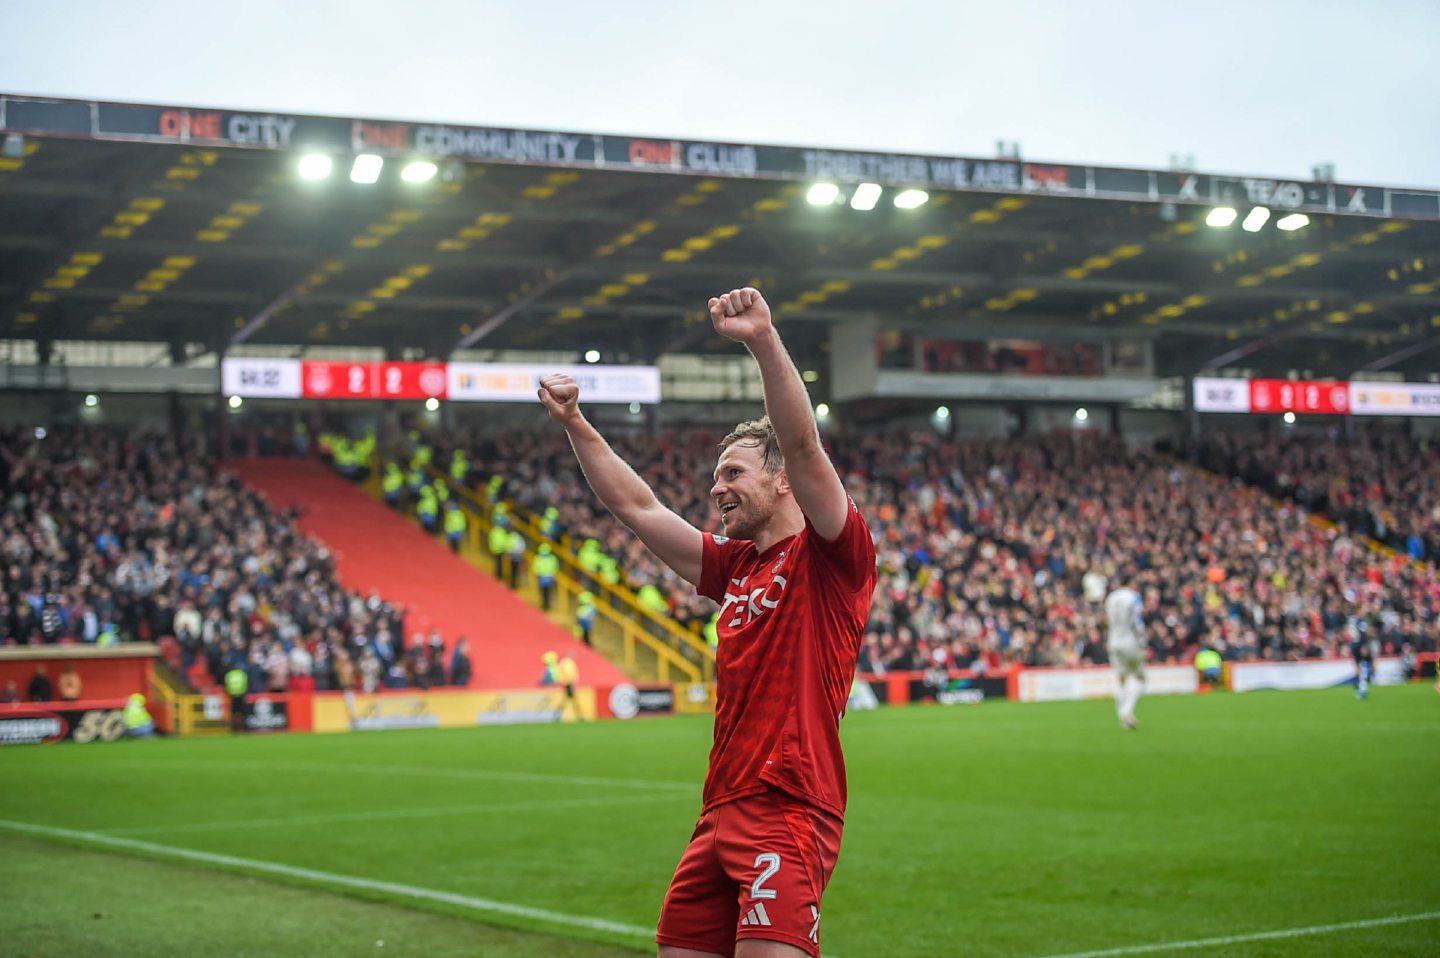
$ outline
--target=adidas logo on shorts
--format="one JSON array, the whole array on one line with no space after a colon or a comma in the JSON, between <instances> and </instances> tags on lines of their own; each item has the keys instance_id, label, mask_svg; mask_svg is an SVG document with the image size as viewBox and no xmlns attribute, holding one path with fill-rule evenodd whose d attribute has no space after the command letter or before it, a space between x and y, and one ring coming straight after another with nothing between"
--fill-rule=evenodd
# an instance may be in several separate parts
<instances>
[{"instance_id":1,"label":"adidas logo on shorts","mask_svg":"<svg viewBox=\"0 0 1440 958\"><path fill-rule=\"evenodd\" d=\"M757 902L746 914L744 918L740 923L742 927L747 926L771 926L771 922L763 904Z\"/></svg>"}]
</instances>

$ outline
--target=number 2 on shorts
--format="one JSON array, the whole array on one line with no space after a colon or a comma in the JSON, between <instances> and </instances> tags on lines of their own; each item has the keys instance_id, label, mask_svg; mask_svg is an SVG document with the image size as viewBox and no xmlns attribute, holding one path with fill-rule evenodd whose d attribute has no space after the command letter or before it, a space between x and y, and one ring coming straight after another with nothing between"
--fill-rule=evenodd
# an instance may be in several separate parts
<instances>
[{"instance_id":1,"label":"number 2 on shorts","mask_svg":"<svg viewBox=\"0 0 1440 958\"><path fill-rule=\"evenodd\" d=\"M765 888L764 883L779 871L781 864L780 855L773 853L760 853L755 860L755 867L765 866L763 870L751 884L750 895L751 899L775 899L778 893L775 889Z\"/></svg>"}]
</instances>

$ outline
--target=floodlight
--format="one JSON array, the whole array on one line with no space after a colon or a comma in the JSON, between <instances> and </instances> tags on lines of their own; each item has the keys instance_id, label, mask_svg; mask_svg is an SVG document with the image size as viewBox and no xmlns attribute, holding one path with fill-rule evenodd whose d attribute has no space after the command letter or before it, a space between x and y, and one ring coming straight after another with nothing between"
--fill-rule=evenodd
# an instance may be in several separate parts
<instances>
[{"instance_id":1,"label":"floodlight","mask_svg":"<svg viewBox=\"0 0 1440 958\"><path fill-rule=\"evenodd\" d=\"M896 195L893 202L897 208L906 209L918 208L928 202L929 195L926 191L917 189L907 189Z\"/></svg>"},{"instance_id":2,"label":"floodlight","mask_svg":"<svg viewBox=\"0 0 1440 958\"><path fill-rule=\"evenodd\" d=\"M829 416L830 412L830 407L825 403L820 403L815 407L815 411L817 418L823 419Z\"/></svg>"},{"instance_id":3,"label":"floodlight","mask_svg":"<svg viewBox=\"0 0 1440 958\"><path fill-rule=\"evenodd\" d=\"M1278 220L1276 224L1277 229L1284 231L1293 231L1301 229L1309 224L1309 219L1307 215L1302 213L1292 213Z\"/></svg>"},{"instance_id":4,"label":"floodlight","mask_svg":"<svg viewBox=\"0 0 1440 958\"><path fill-rule=\"evenodd\" d=\"M584 357L585 362L593 364L599 362L601 355L599 351L594 349L590 349L585 352Z\"/></svg>"},{"instance_id":5,"label":"floodlight","mask_svg":"<svg viewBox=\"0 0 1440 958\"><path fill-rule=\"evenodd\" d=\"M1230 207L1218 207L1211 210L1205 221L1208 226L1219 228L1227 227L1233 223L1237 216L1237 211Z\"/></svg>"},{"instance_id":6,"label":"floodlight","mask_svg":"<svg viewBox=\"0 0 1440 958\"><path fill-rule=\"evenodd\" d=\"M306 154L300 159L298 167L299 174L302 179L314 181L322 180L328 177L332 170L333 162L330 156L323 154Z\"/></svg>"},{"instance_id":7,"label":"floodlight","mask_svg":"<svg viewBox=\"0 0 1440 958\"><path fill-rule=\"evenodd\" d=\"M425 400L424 406L426 410L431 413L436 412L439 408L440 404L438 399L434 397L430 397Z\"/></svg>"},{"instance_id":8,"label":"floodlight","mask_svg":"<svg viewBox=\"0 0 1440 958\"><path fill-rule=\"evenodd\" d=\"M1250 211L1242 222L1242 228L1248 232L1258 232L1270 218L1270 212L1267 208L1256 206Z\"/></svg>"},{"instance_id":9,"label":"floodlight","mask_svg":"<svg viewBox=\"0 0 1440 958\"><path fill-rule=\"evenodd\" d=\"M401 175L402 180L411 183L424 183L433 178L438 173L438 168L435 163L427 161L412 161L403 168Z\"/></svg>"},{"instance_id":10,"label":"floodlight","mask_svg":"<svg viewBox=\"0 0 1440 958\"><path fill-rule=\"evenodd\" d=\"M1079 422L1084 422L1088 420L1088 411L1084 406L1076 409L1074 415L1074 419Z\"/></svg>"},{"instance_id":11,"label":"floodlight","mask_svg":"<svg viewBox=\"0 0 1440 958\"><path fill-rule=\"evenodd\" d=\"M823 206L833 204L839 193L839 187L832 183L818 183L811 186L807 193L807 202L812 205Z\"/></svg>"},{"instance_id":12,"label":"floodlight","mask_svg":"<svg viewBox=\"0 0 1440 958\"><path fill-rule=\"evenodd\" d=\"M355 157L350 176L352 182L363 184L372 184L377 182L384 162L382 157L374 154L360 154Z\"/></svg>"},{"instance_id":13,"label":"floodlight","mask_svg":"<svg viewBox=\"0 0 1440 958\"><path fill-rule=\"evenodd\" d=\"M243 398L237 395L233 395L229 397L228 402L229 407L233 410L238 410L243 404Z\"/></svg>"},{"instance_id":14,"label":"floodlight","mask_svg":"<svg viewBox=\"0 0 1440 958\"><path fill-rule=\"evenodd\" d=\"M879 201L882 191L880 184L870 183L862 183L855 189L850 202L851 208L860 211L868 211L873 209Z\"/></svg>"}]
</instances>

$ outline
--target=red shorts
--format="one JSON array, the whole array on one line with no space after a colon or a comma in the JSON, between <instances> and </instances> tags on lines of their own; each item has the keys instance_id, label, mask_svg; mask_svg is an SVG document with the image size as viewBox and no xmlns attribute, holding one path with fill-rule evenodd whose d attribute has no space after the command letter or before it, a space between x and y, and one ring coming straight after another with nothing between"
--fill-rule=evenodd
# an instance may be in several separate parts
<instances>
[{"instance_id":1,"label":"red shorts","mask_svg":"<svg viewBox=\"0 0 1440 958\"><path fill-rule=\"evenodd\" d=\"M843 821L779 791L772 790L720 805L702 815L674 875L662 909L656 940L660 943L732 957L737 939L754 938L788 943L819 958L820 899L838 860Z\"/></svg>"}]
</instances>

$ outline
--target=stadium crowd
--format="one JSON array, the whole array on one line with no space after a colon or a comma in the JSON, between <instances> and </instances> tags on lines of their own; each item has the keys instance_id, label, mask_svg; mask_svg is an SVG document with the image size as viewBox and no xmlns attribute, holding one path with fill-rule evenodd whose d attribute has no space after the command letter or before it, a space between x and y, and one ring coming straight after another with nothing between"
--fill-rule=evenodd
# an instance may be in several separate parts
<instances>
[{"instance_id":1,"label":"stadium crowd","mask_svg":"<svg viewBox=\"0 0 1440 958\"><path fill-rule=\"evenodd\" d=\"M1192 451L1198 461L1211 470L1238 478L1328 517L1415 559L1440 564L1440 443L1413 440L1400 434L1377 432L1346 438L1291 431L1264 441L1244 441L1223 433L1208 434Z\"/></svg>"},{"instance_id":2,"label":"stadium crowd","mask_svg":"<svg viewBox=\"0 0 1440 958\"><path fill-rule=\"evenodd\" d=\"M247 672L249 691L426 686L468 682L471 667L463 640L448 657L441 635L405 637L405 612L375 594L363 595L341 587L328 549L299 532L293 512L279 511L216 465L196 442L97 428L51 430L44 438L16 431L0 435L0 488L5 500L0 522L0 644L95 643L176 638L186 672L199 661L217 686L233 668Z\"/></svg>"},{"instance_id":3,"label":"stadium crowd","mask_svg":"<svg viewBox=\"0 0 1440 958\"><path fill-rule=\"evenodd\" d=\"M830 443L835 462L875 534L881 576L860 659L869 672L944 666L976 669L1105 661L1102 599L1125 564L1138 566L1153 659L1185 662L1206 646L1234 660L1339 655L1358 634L1378 639L1385 651L1434 651L1440 629L1440 577L1408 556L1433 557L1440 476L1433 449L1388 438L1347 449L1338 443L1262 442L1217 433L1188 453L1220 476L1087 429L1022 440L949 440L929 430L845 434ZM0 436L0 551L0 643L109 642L175 636L186 668L200 661L216 685L236 667L247 672L250 690L430 687L468 682L472 668L466 642L449 649L439 634L406 636L404 609L342 588L327 550L208 458L196 443L80 426L35 439L28 433ZM715 606L678 579L606 512L589 490L561 434L518 430L455 441L433 436L427 457L440 467L462 449L460 481L538 516L547 513L573 545L592 538L631 588L654 586L679 624L702 634ZM708 490L720 432L686 428L651 436L628 430L610 436L617 450L672 508L702 530L719 529ZM1369 548L1365 533L1391 541L1403 532L1407 553L1393 556ZM1327 510L1339 526L1315 522L1307 507Z\"/></svg>"},{"instance_id":4,"label":"stadium crowd","mask_svg":"<svg viewBox=\"0 0 1440 958\"><path fill-rule=\"evenodd\" d=\"M1152 657L1158 661L1187 661L1206 646L1231 659L1289 659L1343 654L1357 635L1378 639L1386 651L1434 650L1440 625L1440 581L1433 571L1371 549L1363 535L1315 522L1307 509L1271 498L1264 488L1216 475L1089 430L1021 440L946 440L931 431L852 434L832 441L832 457L876 536L881 575L861 657L862 669L874 672L944 665L985 671L1013 663L1048 665L1106 661L1101 601L1126 563L1138 567ZM512 432L463 441L472 478L502 477L497 496L537 515L550 507L573 543L593 538L616 560L629 586L657 585L680 623L699 632L714 608L657 561L594 499L560 435ZM719 435L689 428L652 438L638 433L613 434L610 442L669 505L702 530L719 531L708 493ZM1436 506L1432 484L1409 460L1406 483L1429 490L1419 502ZM436 461L447 461L454 446L434 437ZM1363 494L1355 501L1372 510L1378 502Z\"/></svg>"}]
</instances>

